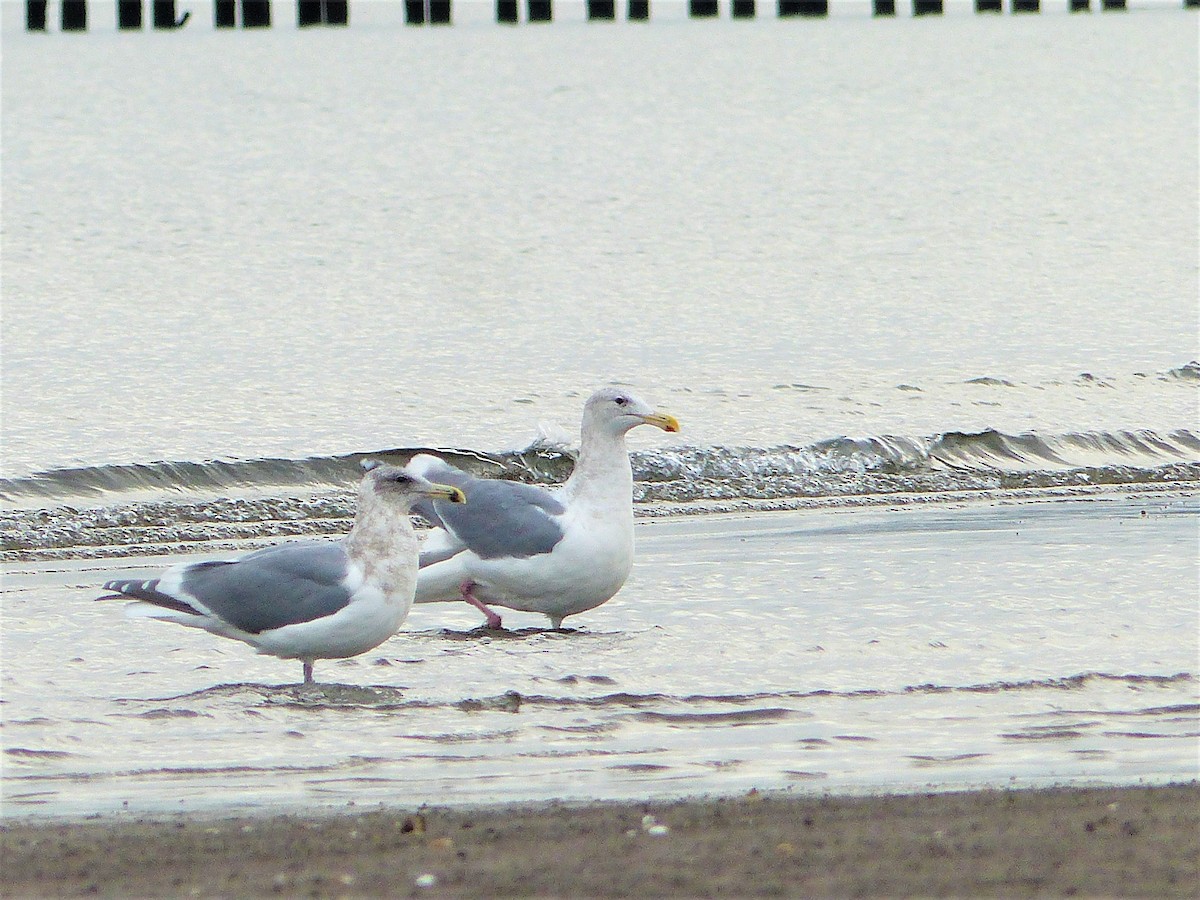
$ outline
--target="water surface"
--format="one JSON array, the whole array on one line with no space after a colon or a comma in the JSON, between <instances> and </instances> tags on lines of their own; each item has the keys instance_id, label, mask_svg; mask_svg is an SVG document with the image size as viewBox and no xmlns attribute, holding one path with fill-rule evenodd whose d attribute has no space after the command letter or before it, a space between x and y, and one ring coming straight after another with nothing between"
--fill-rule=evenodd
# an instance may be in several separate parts
<instances>
[{"instance_id":1,"label":"water surface","mask_svg":"<svg viewBox=\"0 0 1200 900\"><path fill-rule=\"evenodd\" d=\"M1197 47L1194 14L1171 8L1114 15L691 22L664 14L645 27L561 21L551 27L410 29L355 13L349 30L218 32L193 25L177 33L25 35L4 5L2 104L3 393L0 552L3 562L3 810L8 814L509 800L783 789L852 790L1194 778L1197 773L1197 485L1200 481L1200 348L1197 344ZM684 422L681 436L632 433L640 550L632 580L616 599L553 634L537 618L510 614L511 636L476 634L471 610L424 606L377 652L317 668L325 687L297 689L298 667L200 633L123 618L118 604L91 603L104 579L304 536L345 534L359 460L437 447L484 473L554 484L570 471L583 398L607 382L625 383Z\"/></svg>"},{"instance_id":2,"label":"water surface","mask_svg":"<svg viewBox=\"0 0 1200 900\"><path fill-rule=\"evenodd\" d=\"M727 22L655 21L645 28L562 22L546 28L361 29L42 35L3 33L4 475L98 464L321 455L427 445L496 450L527 446L540 420L573 434L583 396L610 379L624 381L681 416L688 441L704 447L802 445L831 437L894 434L920 439L949 431L1072 432L1194 428L1196 395L1156 381L1196 358L1197 41L1193 14L1165 9L1122 15Z\"/></svg>"},{"instance_id":3,"label":"water surface","mask_svg":"<svg viewBox=\"0 0 1200 900\"><path fill-rule=\"evenodd\" d=\"M247 648L163 623L125 620L117 603L89 603L106 571L91 562L15 571L5 580L5 811L27 814L393 804L482 802L560 797L582 799L783 789L843 791L1016 784L1161 782L1196 777L1200 706L1196 677L1197 503L1145 495L1087 501L802 512L655 520L639 527L639 558L632 580L615 600L573 620L573 632L546 632L542 617L508 612L508 635L472 631L478 614L462 606L417 607L400 635L358 660L318 663L316 689L298 685L299 663L257 657ZM124 576L146 571L141 560L119 569Z\"/></svg>"}]
</instances>

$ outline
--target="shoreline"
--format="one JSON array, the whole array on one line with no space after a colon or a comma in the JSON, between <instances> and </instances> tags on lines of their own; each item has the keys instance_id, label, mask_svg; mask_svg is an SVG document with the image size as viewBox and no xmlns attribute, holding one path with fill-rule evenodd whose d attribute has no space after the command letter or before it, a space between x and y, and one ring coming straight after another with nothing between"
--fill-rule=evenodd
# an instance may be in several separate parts
<instances>
[{"instance_id":1,"label":"shoreline","mask_svg":"<svg viewBox=\"0 0 1200 900\"><path fill-rule=\"evenodd\" d=\"M199 495L187 498L153 497L106 504L95 498L48 506L12 506L0 521L0 564L27 568L69 562L92 562L244 552L292 539L334 539L349 531L353 493L322 488L279 495L249 490L227 498ZM831 513L934 509L1133 499L1149 504L1187 502L1200 497L1200 481L1083 484L1034 487L997 487L962 490L909 491L760 498L739 498L680 501L642 499L633 504L637 523L706 517L815 512ZM29 533L57 535L54 542L42 546L29 543ZM160 519L166 509L183 521L164 532ZM110 544L114 516L124 522L119 542Z\"/></svg>"},{"instance_id":2,"label":"shoreline","mask_svg":"<svg viewBox=\"0 0 1200 900\"><path fill-rule=\"evenodd\" d=\"M1 891L5 897L98 896L498 896L614 896L789 895L822 896L970 895L1191 896L1200 874L1200 781L1155 786L1023 788L857 796L750 793L736 797L669 800L524 803L477 807L378 808L365 811L236 815L203 813L110 820L87 818L70 821L6 820L0 823Z\"/></svg>"}]
</instances>

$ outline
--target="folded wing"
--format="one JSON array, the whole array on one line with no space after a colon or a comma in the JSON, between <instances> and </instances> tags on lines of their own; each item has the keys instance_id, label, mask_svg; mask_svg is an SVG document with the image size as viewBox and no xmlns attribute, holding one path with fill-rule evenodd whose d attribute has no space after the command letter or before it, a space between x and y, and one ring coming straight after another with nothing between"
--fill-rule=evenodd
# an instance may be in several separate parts
<instances>
[{"instance_id":1,"label":"folded wing","mask_svg":"<svg viewBox=\"0 0 1200 900\"><path fill-rule=\"evenodd\" d=\"M346 551L339 542L304 542L271 547L231 561L210 561L175 567L156 580L114 580L103 585L106 589L177 612L214 617L244 632L255 634L284 626L317 620L332 615L349 604L352 598L354 578Z\"/></svg>"},{"instance_id":2,"label":"folded wing","mask_svg":"<svg viewBox=\"0 0 1200 900\"><path fill-rule=\"evenodd\" d=\"M414 458L413 464L426 478L459 487L467 497L467 503L455 504L439 501L421 501L413 509L446 534L432 536L421 555L421 567L449 558L467 548L483 559L510 558L526 558L550 552L563 538L562 516L566 508L553 494L539 487L505 480L477 478L431 456L423 455Z\"/></svg>"}]
</instances>

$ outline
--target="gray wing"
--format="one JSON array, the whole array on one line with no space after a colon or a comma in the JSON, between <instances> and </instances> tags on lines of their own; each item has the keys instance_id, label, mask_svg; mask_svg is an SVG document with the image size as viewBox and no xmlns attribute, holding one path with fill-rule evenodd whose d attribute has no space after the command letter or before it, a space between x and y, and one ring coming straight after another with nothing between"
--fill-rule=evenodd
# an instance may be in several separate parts
<instances>
[{"instance_id":1,"label":"gray wing","mask_svg":"<svg viewBox=\"0 0 1200 900\"><path fill-rule=\"evenodd\" d=\"M179 570L179 579L170 578L171 572L154 581L116 581L105 584L106 589L179 611L208 612L244 632L258 633L291 624L307 622L329 616L348 605L352 595L342 583L348 573L349 561L342 544L331 542L307 542L276 546L255 552L234 561L211 561L192 564ZM205 608L199 611L188 602L192 597Z\"/></svg>"},{"instance_id":2,"label":"gray wing","mask_svg":"<svg viewBox=\"0 0 1200 900\"><path fill-rule=\"evenodd\" d=\"M490 559L510 557L525 558L550 552L564 537L560 518L565 511L564 505L554 495L539 487L505 480L477 478L442 461L426 456L423 474L429 479L461 488L468 502L456 504L438 500L422 500L413 509L433 524L442 528L481 558ZM447 558L452 552L438 555L422 555L421 566Z\"/></svg>"}]
</instances>

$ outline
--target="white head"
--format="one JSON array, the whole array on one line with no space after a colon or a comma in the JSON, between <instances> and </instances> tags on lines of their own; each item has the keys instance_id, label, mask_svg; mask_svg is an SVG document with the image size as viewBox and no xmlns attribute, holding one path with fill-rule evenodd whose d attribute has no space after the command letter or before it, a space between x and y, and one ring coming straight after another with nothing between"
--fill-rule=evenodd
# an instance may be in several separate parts
<instances>
[{"instance_id":1,"label":"white head","mask_svg":"<svg viewBox=\"0 0 1200 900\"><path fill-rule=\"evenodd\" d=\"M642 400L626 390L615 388L603 388L589 398L584 407L582 428L585 435L590 432L603 433L616 437L622 436L637 425L650 424L669 432L677 432L681 429L678 421L671 415L659 412Z\"/></svg>"}]
</instances>

